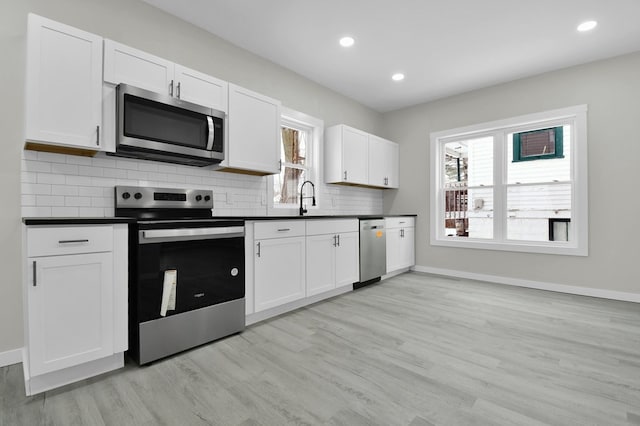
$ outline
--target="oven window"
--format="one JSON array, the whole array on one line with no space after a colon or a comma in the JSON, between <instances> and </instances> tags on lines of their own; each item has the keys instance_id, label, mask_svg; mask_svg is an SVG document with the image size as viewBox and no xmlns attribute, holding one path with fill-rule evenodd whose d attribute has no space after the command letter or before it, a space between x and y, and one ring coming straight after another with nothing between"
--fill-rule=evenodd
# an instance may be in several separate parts
<instances>
[{"instance_id":1,"label":"oven window","mask_svg":"<svg viewBox=\"0 0 640 426\"><path fill-rule=\"evenodd\" d=\"M139 323L160 318L165 270L177 269L175 310L168 310L166 314L168 316L244 297L245 288L244 269L244 238L229 238L225 239L201 240L142 244L138 246L138 275L137 279L138 293L137 301L138 305Z\"/></svg>"}]
</instances>

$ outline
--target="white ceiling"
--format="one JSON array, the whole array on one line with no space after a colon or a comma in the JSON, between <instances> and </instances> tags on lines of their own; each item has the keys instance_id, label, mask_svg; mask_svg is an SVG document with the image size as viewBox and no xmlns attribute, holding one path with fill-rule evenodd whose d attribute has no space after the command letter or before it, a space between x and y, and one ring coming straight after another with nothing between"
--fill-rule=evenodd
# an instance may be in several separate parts
<instances>
[{"instance_id":1,"label":"white ceiling","mask_svg":"<svg viewBox=\"0 0 640 426\"><path fill-rule=\"evenodd\" d=\"M321 0L143 0L242 47L381 112L388 111L548 71L640 50L640 0ZM598 20L599 26L589 33L578 33L575 26L586 20ZM357 41L350 49L341 47L337 40L344 35L352 35ZM405 81L393 82L390 77L395 71L406 74Z\"/></svg>"}]
</instances>

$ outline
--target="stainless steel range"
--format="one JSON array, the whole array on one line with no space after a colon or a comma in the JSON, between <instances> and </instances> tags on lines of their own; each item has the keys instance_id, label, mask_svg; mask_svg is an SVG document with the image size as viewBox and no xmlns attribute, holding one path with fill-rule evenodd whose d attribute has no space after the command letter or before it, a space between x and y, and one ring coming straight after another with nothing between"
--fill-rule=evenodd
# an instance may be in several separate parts
<instances>
[{"instance_id":1,"label":"stainless steel range","mask_svg":"<svg viewBox=\"0 0 640 426\"><path fill-rule=\"evenodd\" d=\"M245 326L245 299L244 221L213 219L213 191L142 187L116 186L115 191L115 216L136 218L137 222L130 229L129 272L129 331L130 339L129 353L136 362L144 364L243 330Z\"/></svg>"}]
</instances>

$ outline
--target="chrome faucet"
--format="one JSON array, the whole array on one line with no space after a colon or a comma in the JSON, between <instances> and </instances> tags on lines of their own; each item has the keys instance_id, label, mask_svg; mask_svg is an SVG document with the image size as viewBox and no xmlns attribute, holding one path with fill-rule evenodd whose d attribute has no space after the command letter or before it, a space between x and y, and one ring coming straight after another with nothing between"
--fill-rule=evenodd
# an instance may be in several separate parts
<instances>
[{"instance_id":1,"label":"chrome faucet","mask_svg":"<svg viewBox=\"0 0 640 426\"><path fill-rule=\"evenodd\" d=\"M316 206L315 193L315 188L314 184L310 181L308 181L308 180L303 182L300 188L300 205L299 212L300 216L303 216L307 211L308 210L303 207L303 199L308 198L312 198L312 206ZM307 183L311 184L312 188L312 197L304 197L303 194L303 189L305 185Z\"/></svg>"}]
</instances>

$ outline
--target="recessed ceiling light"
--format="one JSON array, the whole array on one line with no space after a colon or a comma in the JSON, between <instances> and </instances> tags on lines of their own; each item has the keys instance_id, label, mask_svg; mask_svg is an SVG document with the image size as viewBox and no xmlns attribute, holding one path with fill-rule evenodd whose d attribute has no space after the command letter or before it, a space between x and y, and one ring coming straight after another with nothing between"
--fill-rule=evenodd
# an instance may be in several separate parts
<instances>
[{"instance_id":1,"label":"recessed ceiling light","mask_svg":"<svg viewBox=\"0 0 640 426\"><path fill-rule=\"evenodd\" d=\"M586 21L580 24L577 28L578 31L583 32L589 31L593 29L597 26L597 22L592 20L590 21Z\"/></svg>"},{"instance_id":2,"label":"recessed ceiling light","mask_svg":"<svg viewBox=\"0 0 640 426\"><path fill-rule=\"evenodd\" d=\"M391 78L395 81L400 81L404 79L405 77L406 76L402 73L394 73Z\"/></svg>"},{"instance_id":3,"label":"recessed ceiling light","mask_svg":"<svg viewBox=\"0 0 640 426\"><path fill-rule=\"evenodd\" d=\"M344 47L349 47L353 45L355 41L353 37L347 36L343 37L339 40L340 45Z\"/></svg>"}]
</instances>

